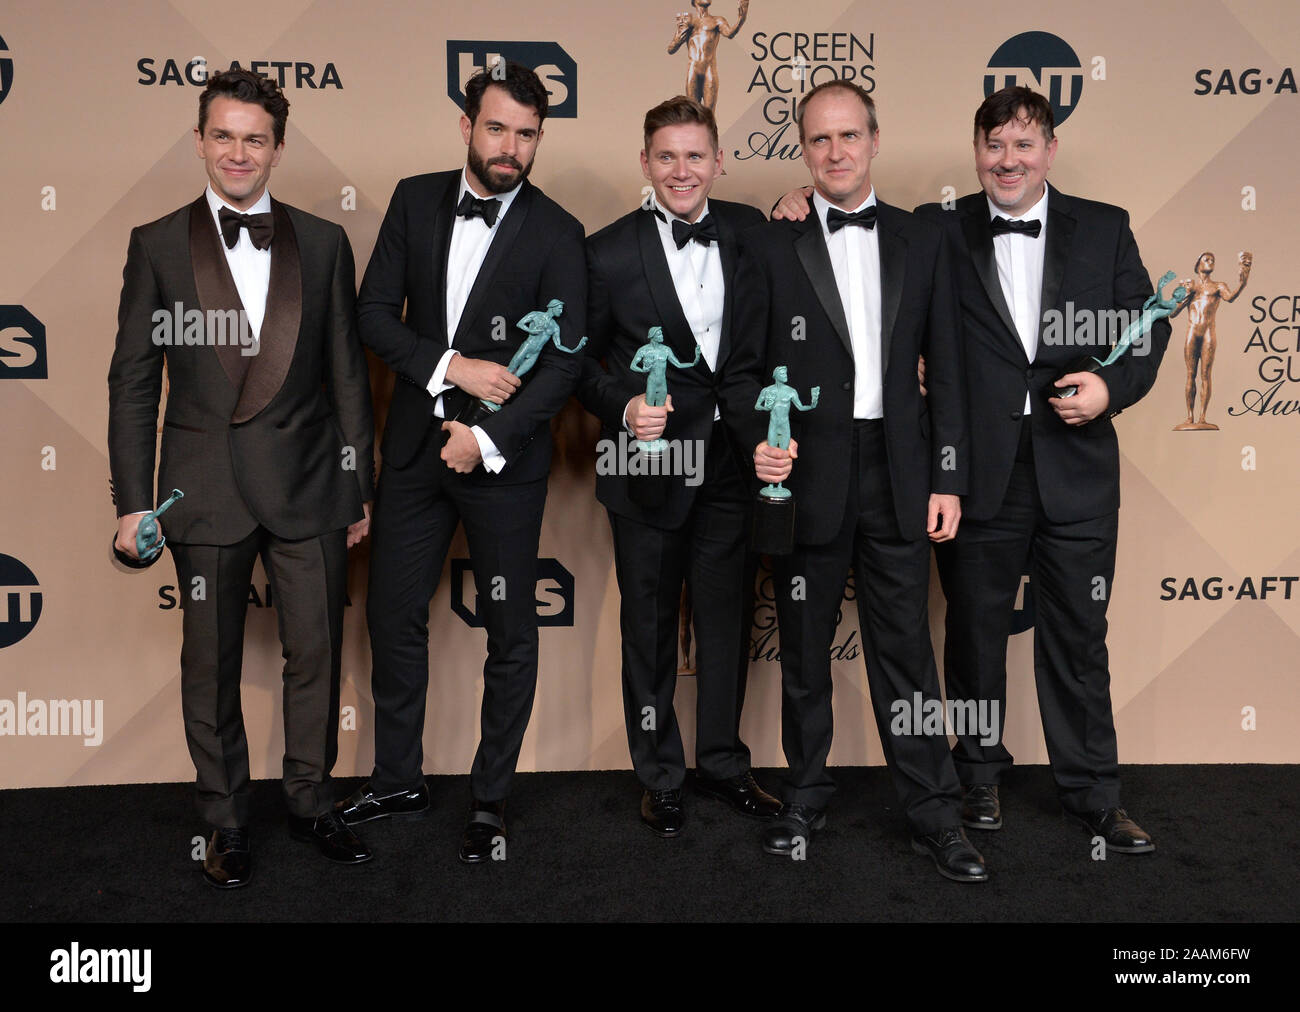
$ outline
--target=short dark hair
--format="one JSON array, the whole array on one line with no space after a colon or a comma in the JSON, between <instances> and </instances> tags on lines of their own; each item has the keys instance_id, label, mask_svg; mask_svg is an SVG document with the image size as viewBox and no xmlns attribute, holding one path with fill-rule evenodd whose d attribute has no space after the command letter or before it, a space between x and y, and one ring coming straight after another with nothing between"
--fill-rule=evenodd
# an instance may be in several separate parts
<instances>
[{"instance_id":1,"label":"short dark hair","mask_svg":"<svg viewBox=\"0 0 1300 1012\"><path fill-rule=\"evenodd\" d=\"M1025 86L1009 86L995 92L987 97L977 110L974 119L974 138L977 142L1013 119L1025 119L1030 123L1038 123L1048 144L1054 137L1054 116L1050 102L1042 95Z\"/></svg>"},{"instance_id":2,"label":"short dark hair","mask_svg":"<svg viewBox=\"0 0 1300 1012\"><path fill-rule=\"evenodd\" d=\"M274 139L276 146L283 143L289 107L289 103L279 86L269 78L238 67L233 67L210 77L199 99L198 131L201 137L204 133L209 107L214 98L223 97L259 105L272 116L274 123Z\"/></svg>"},{"instance_id":3,"label":"short dark hair","mask_svg":"<svg viewBox=\"0 0 1300 1012\"><path fill-rule=\"evenodd\" d=\"M643 126L645 151L649 151L652 138L655 132L664 127L687 124L698 124L707 128L715 151L719 148L719 136L715 117L712 111L700 103L686 96L678 95L659 104L646 113Z\"/></svg>"},{"instance_id":4,"label":"short dark hair","mask_svg":"<svg viewBox=\"0 0 1300 1012\"><path fill-rule=\"evenodd\" d=\"M800 143L804 141L804 132L803 121L806 108L809 102L818 95L831 90L842 90L857 96L867 109L870 132L874 135L879 131L874 100L861 86L851 81L842 79L832 79L816 86L801 98L796 107L796 121L798 126Z\"/></svg>"},{"instance_id":5,"label":"short dark hair","mask_svg":"<svg viewBox=\"0 0 1300 1012\"><path fill-rule=\"evenodd\" d=\"M537 113L540 123L545 120L548 108L548 93L536 73L525 65L506 59L503 66L496 62L482 68L469 78L464 87L465 99L464 111L472 124L476 122L485 90L491 86L504 88L512 99L518 103L533 108Z\"/></svg>"}]
</instances>

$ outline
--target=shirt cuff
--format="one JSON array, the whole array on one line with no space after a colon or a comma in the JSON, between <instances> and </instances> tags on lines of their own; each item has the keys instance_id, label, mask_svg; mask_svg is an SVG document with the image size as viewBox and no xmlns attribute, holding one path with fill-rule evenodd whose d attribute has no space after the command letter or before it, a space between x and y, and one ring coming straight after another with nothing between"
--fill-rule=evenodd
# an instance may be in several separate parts
<instances>
[{"instance_id":1,"label":"shirt cuff","mask_svg":"<svg viewBox=\"0 0 1300 1012\"><path fill-rule=\"evenodd\" d=\"M473 426L470 430L478 443L484 468L490 473L496 474L502 471L506 463L505 459L491 439L480 426Z\"/></svg>"},{"instance_id":2,"label":"shirt cuff","mask_svg":"<svg viewBox=\"0 0 1300 1012\"><path fill-rule=\"evenodd\" d=\"M454 349L448 349L441 358L432 377L427 385L427 389L431 396L436 398L446 391L453 388L454 384L446 382L445 377L451 358L459 352Z\"/></svg>"},{"instance_id":3,"label":"shirt cuff","mask_svg":"<svg viewBox=\"0 0 1300 1012\"><path fill-rule=\"evenodd\" d=\"M629 422L628 417L628 410L632 402L637 398L632 398L625 407L622 417L622 424L625 430L631 435L635 436L635 431L633 427Z\"/></svg>"}]
</instances>

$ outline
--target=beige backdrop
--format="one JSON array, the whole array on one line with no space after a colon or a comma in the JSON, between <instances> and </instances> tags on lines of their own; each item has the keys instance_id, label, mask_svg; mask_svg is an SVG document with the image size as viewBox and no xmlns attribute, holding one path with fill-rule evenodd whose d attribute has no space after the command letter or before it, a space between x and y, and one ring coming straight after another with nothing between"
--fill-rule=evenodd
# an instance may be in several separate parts
<instances>
[{"instance_id":1,"label":"beige backdrop","mask_svg":"<svg viewBox=\"0 0 1300 1012\"><path fill-rule=\"evenodd\" d=\"M1277 578L1300 575L1300 534L1294 521L1300 369L1295 175L1297 94L1286 63L1300 48L1300 19L1292 2L1134 4L1127 0L1037 6L1034 25L1005 14L925 0L904 5L754 0L744 29L720 45L718 114L728 161L717 195L766 207L805 176L793 128L778 133L789 101L765 86L796 87L794 33L807 34L805 81L853 70L878 99L882 144L873 179L883 199L907 207L974 189L969 125L993 52L1030 28L1060 37L1078 54L1082 87L1061 136L1052 179L1064 190L1127 207L1148 269L1189 275L1201 250L1218 254L1217 279L1234 282L1238 250L1253 250L1256 267L1242 299L1221 309L1211 417L1221 431L1181 433L1183 315L1153 393L1117 420L1123 454L1123 512L1111 616L1112 689L1123 762L1295 762L1300 588ZM431 3L129 0L106 7L67 3L9 6L0 16L13 81L0 107L1 306L24 306L46 327L48 379L12 378L27 345L14 325L0 332L0 456L4 477L0 552L31 570L38 587L3 586L0 637L12 634L40 606L39 621L0 655L0 787L190 779L179 713L179 620L170 558L143 574L123 575L106 558L114 521L107 494L106 379L128 230L194 199L206 181L190 142L199 87L163 81L167 61L312 63L318 86L329 63L342 87L291 86L287 148L271 185L275 196L345 225L363 269L396 179L463 163L456 108L447 95L447 39L492 42L480 14ZM687 57L665 53L682 1L537 3L503 0L492 8L500 40L557 42L576 63L577 117L549 119L532 179L595 230L637 205L643 193L637 159L643 110L682 89ZM541 548L574 575L574 625L543 628L539 688L521 770L627 768L620 696L617 600L607 519L592 497L595 426L572 402L557 422L558 448ZM431 699L424 746L429 773L466 772L475 746L485 634L454 615L446 578L431 606ZM279 647L270 608L250 609L243 694L255 777L280 775ZM339 774L367 774L374 754L363 602L367 557L356 551L350 572ZM836 664L835 764L880 763L860 659ZM1032 633L1012 637L1007 744L1021 762L1046 762L1032 680ZM753 663L743 729L758 765L779 765L779 664L763 656ZM11 735L19 698L102 701L102 735ZM684 677L677 702L690 747L694 684ZM837 642L857 642L856 617L846 605ZM760 655L771 649L766 605L754 629ZM1282 376L1263 415L1242 409ZM942 649L942 596L932 590L935 647ZM374 366L380 415L392 378ZM775 134L769 157L743 155ZM724 1L714 12L735 21L735 5ZM142 85L141 59L159 80ZM551 611L556 589L538 589ZM1162 601L1162 580L1180 595Z\"/></svg>"}]
</instances>

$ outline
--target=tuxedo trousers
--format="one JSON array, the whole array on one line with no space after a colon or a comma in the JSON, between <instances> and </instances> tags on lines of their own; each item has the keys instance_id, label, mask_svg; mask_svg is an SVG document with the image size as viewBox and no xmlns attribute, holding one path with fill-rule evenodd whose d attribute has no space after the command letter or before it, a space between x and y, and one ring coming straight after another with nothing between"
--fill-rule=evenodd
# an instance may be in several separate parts
<instances>
[{"instance_id":1,"label":"tuxedo trousers","mask_svg":"<svg viewBox=\"0 0 1300 1012\"><path fill-rule=\"evenodd\" d=\"M501 485L478 469L471 475L458 474L441 459L441 419L433 418L420 450L404 468L383 466L376 491L367 608L372 654L372 690L375 707L375 766L370 783L381 794L416 788L423 783L423 736L429 676L429 610L456 526L463 523L476 587L477 613L488 633L479 742L470 772L472 796L486 802L503 800L508 794L534 700L538 657L538 627L536 607L537 558L548 479Z\"/></svg>"},{"instance_id":2,"label":"tuxedo trousers","mask_svg":"<svg viewBox=\"0 0 1300 1012\"><path fill-rule=\"evenodd\" d=\"M182 704L187 742L196 770L198 813L213 827L240 827L248 825L250 798L249 761L240 690L245 621L254 562L260 556L271 587L283 653L283 713L285 744L282 787L290 815L310 818L327 812L334 801L330 774L337 757L342 620L346 596L346 528L301 540L283 540L261 527L234 545L211 546L167 541L176 565L183 620L181 667Z\"/></svg>"},{"instance_id":3,"label":"tuxedo trousers","mask_svg":"<svg viewBox=\"0 0 1300 1012\"><path fill-rule=\"evenodd\" d=\"M738 733L746 686L756 558L747 551L750 516L750 494L720 422L715 422L704 464L701 483L684 523L670 531L610 511L617 577L621 594L622 680L626 727L633 766L643 787L653 790L681 788L685 775L685 754L675 710L681 594L684 582L691 598L696 648L696 768L699 776L723 780L749 771L751 754Z\"/></svg>"},{"instance_id":4,"label":"tuxedo trousers","mask_svg":"<svg viewBox=\"0 0 1300 1012\"><path fill-rule=\"evenodd\" d=\"M1029 423L1026 417L1005 499L995 518L979 521L963 518L955 541L936 547L937 562L947 604L944 676L948 698L998 704L997 741L987 745L978 734L959 734L952 753L963 784L997 784L1014 759L1003 743L1006 707L1007 645L1022 575L1028 573L1034 613L1034 670L1040 713L1048 753L1063 805L1073 812L1119 806L1117 743L1110 700L1106 613L1114 574L1118 513L1071 523L1054 523L1045 515L1039 494Z\"/></svg>"},{"instance_id":5,"label":"tuxedo trousers","mask_svg":"<svg viewBox=\"0 0 1300 1012\"><path fill-rule=\"evenodd\" d=\"M915 733L915 720L897 721L900 704L909 714L919 703L923 712L942 703L928 623L929 540L906 541L899 531L893 498L882 420L854 421L850 459L844 462L851 476L840 530L826 544L797 543L791 555L773 558L774 587L779 627L782 674L782 743L789 768L781 800L824 808L836 790L826 766L833 733L831 651L850 565L854 571L859 624L874 717L888 767L906 817L914 833L925 834L960 823L960 788L944 733Z\"/></svg>"}]
</instances>

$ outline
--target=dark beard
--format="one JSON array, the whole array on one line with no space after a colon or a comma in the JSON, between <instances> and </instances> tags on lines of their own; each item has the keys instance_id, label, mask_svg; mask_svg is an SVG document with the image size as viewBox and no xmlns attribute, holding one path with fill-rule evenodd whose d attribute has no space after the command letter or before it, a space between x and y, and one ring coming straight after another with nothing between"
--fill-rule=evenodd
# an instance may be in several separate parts
<instances>
[{"instance_id":1,"label":"dark beard","mask_svg":"<svg viewBox=\"0 0 1300 1012\"><path fill-rule=\"evenodd\" d=\"M513 178L497 182L491 174L489 166L477 153L472 146L468 150L467 166L471 175L475 178L487 193L496 194L506 193L515 188L518 183L527 178L532 169L532 161ZM516 159L514 164L519 164Z\"/></svg>"}]
</instances>

